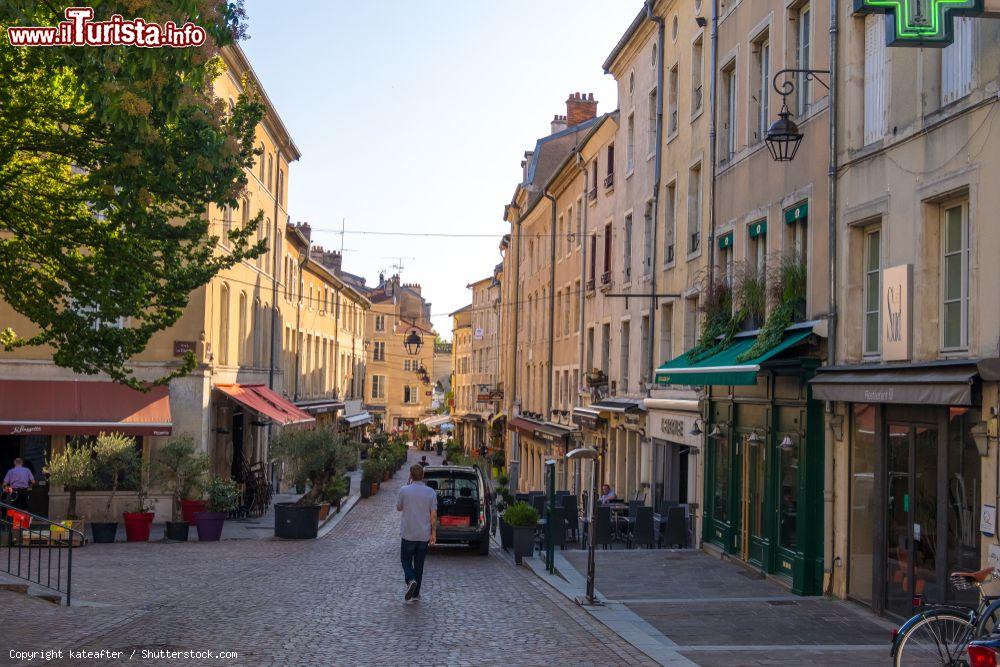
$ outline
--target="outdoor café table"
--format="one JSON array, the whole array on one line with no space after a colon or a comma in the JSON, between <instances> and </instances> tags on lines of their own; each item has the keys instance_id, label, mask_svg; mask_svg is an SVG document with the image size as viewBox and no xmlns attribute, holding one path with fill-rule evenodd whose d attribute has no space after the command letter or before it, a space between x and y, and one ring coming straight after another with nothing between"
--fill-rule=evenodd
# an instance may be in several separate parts
<instances>
[{"instance_id":1,"label":"outdoor caf\u00e9 table","mask_svg":"<svg viewBox=\"0 0 1000 667\"><path fill-rule=\"evenodd\" d=\"M617 501L607 504L611 511L611 516L612 532L616 539L621 539L621 535L619 531L619 525L621 516L625 514L626 518L628 514L628 503Z\"/></svg>"}]
</instances>

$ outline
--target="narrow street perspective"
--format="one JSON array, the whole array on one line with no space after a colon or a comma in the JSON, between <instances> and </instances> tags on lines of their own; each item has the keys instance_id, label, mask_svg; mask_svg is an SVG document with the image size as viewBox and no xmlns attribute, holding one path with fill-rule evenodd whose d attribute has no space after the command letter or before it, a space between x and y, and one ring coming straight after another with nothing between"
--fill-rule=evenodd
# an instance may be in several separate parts
<instances>
[{"instance_id":1,"label":"narrow street perspective","mask_svg":"<svg viewBox=\"0 0 1000 667\"><path fill-rule=\"evenodd\" d=\"M109 665L755 665L1000 667L1000 239L1000 131L1000 0L384 0L95 0L89 3L0 0L0 664Z\"/></svg>"}]
</instances>

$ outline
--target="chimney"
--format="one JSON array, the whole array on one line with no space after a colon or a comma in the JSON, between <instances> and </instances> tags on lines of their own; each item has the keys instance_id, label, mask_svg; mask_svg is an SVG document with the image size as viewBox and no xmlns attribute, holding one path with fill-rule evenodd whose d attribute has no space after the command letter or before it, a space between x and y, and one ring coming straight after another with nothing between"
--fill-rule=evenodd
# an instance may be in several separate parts
<instances>
[{"instance_id":1,"label":"chimney","mask_svg":"<svg viewBox=\"0 0 1000 667\"><path fill-rule=\"evenodd\" d=\"M551 123L551 134L555 134L564 130L567 129L567 116L555 115Z\"/></svg>"},{"instance_id":2,"label":"chimney","mask_svg":"<svg viewBox=\"0 0 1000 667\"><path fill-rule=\"evenodd\" d=\"M300 232L306 239L306 240L311 242L311 227L308 222L302 222L297 225L297 227Z\"/></svg>"},{"instance_id":3,"label":"chimney","mask_svg":"<svg viewBox=\"0 0 1000 667\"><path fill-rule=\"evenodd\" d=\"M577 92L570 94L566 102L567 112L567 124L570 128L595 118L597 114L597 101L594 100L593 93L582 93Z\"/></svg>"}]
</instances>

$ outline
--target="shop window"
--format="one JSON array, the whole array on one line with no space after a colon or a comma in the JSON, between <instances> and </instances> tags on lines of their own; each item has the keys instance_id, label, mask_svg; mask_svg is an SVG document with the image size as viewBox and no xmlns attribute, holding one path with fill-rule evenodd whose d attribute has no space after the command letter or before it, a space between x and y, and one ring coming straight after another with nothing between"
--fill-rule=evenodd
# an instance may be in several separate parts
<instances>
[{"instance_id":1,"label":"shop window","mask_svg":"<svg viewBox=\"0 0 1000 667\"><path fill-rule=\"evenodd\" d=\"M981 505L981 459L972 436L971 430L976 421L970 408L952 407L949 411L949 419L947 445L948 474L947 513L948 519L947 572L976 570L980 568L980 552L979 509ZM974 604L978 601L976 591L958 591L948 586L948 601Z\"/></svg>"},{"instance_id":2,"label":"shop window","mask_svg":"<svg viewBox=\"0 0 1000 667\"><path fill-rule=\"evenodd\" d=\"M944 207L941 231L942 262L941 267L942 314L942 346L944 350L963 349L967 346L968 331L969 275L969 252L967 204L963 202L956 205Z\"/></svg>"}]
</instances>

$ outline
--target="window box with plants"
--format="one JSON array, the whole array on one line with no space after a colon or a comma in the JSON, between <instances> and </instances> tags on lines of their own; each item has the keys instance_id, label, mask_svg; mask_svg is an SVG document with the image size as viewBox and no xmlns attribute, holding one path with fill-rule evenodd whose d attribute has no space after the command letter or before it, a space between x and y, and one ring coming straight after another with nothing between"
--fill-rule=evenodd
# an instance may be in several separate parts
<instances>
[{"instance_id":1,"label":"window box with plants","mask_svg":"<svg viewBox=\"0 0 1000 667\"><path fill-rule=\"evenodd\" d=\"M209 461L206 455L198 451L194 440L186 436L172 439L162 446L156 454L151 467L152 478L171 496L171 520L166 523L166 539L176 541L188 541L189 529L194 520L194 512L202 512L207 509L206 502L198 497L202 492L209 469Z\"/></svg>"},{"instance_id":2,"label":"window box with plants","mask_svg":"<svg viewBox=\"0 0 1000 667\"><path fill-rule=\"evenodd\" d=\"M504 521L511 529L515 561L519 564L524 556L532 556L535 538L535 531L538 523L539 515L537 509L522 501L509 505L504 514Z\"/></svg>"}]
</instances>

